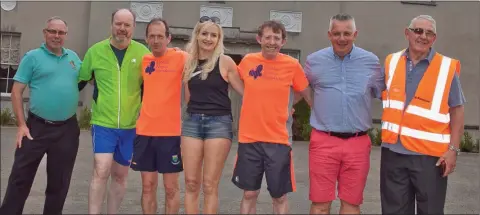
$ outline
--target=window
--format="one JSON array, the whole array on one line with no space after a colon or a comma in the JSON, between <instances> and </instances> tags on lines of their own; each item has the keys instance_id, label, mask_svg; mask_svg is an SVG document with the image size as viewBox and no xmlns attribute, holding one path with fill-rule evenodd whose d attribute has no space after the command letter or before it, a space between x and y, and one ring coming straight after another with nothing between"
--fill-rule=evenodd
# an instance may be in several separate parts
<instances>
[{"instance_id":1,"label":"window","mask_svg":"<svg viewBox=\"0 0 480 215\"><path fill-rule=\"evenodd\" d=\"M280 51L281 53L286 54L299 60L300 60L300 51L298 50L282 49Z\"/></svg>"},{"instance_id":2,"label":"window","mask_svg":"<svg viewBox=\"0 0 480 215\"><path fill-rule=\"evenodd\" d=\"M20 33L8 32L1 32L0 36L1 38L1 51L0 74L0 92L2 96L10 96L11 91L13 84L13 78L17 70L20 59Z\"/></svg>"}]
</instances>

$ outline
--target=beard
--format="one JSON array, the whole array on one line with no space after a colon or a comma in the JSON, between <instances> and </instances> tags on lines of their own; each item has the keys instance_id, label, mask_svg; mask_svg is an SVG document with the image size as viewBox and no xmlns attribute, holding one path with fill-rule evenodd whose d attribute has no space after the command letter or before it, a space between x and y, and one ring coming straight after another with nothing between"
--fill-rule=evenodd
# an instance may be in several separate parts
<instances>
[{"instance_id":1,"label":"beard","mask_svg":"<svg viewBox=\"0 0 480 215\"><path fill-rule=\"evenodd\" d=\"M114 40L119 43L122 43L129 40L130 38L127 33L116 33L118 34L114 34L113 37Z\"/></svg>"}]
</instances>

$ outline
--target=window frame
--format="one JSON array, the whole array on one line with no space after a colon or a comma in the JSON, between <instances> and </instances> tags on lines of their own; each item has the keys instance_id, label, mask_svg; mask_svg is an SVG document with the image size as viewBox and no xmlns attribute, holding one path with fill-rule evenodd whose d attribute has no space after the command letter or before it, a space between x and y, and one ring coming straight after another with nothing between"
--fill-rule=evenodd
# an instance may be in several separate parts
<instances>
[{"instance_id":1,"label":"window frame","mask_svg":"<svg viewBox=\"0 0 480 215\"><path fill-rule=\"evenodd\" d=\"M8 70L6 78L0 77L1 81L5 80L6 82L6 89L0 89L0 97L11 97L11 92L8 92L8 84L9 80L13 80L13 78L10 78L10 67L15 66L17 67L17 70L15 70L15 74L17 72L19 64L21 60L20 53L21 49L20 47L21 33L17 32L4 31L0 31L0 41L3 42L3 37L9 37L9 45L5 47L2 43L0 46L0 50L8 49L8 57L9 61L7 62L0 62L0 66L8 66ZM13 50L17 50L19 55L17 62L12 62L10 59L12 51ZM12 41L15 36L19 39L19 47L12 47Z\"/></svg>"}]
</instances>

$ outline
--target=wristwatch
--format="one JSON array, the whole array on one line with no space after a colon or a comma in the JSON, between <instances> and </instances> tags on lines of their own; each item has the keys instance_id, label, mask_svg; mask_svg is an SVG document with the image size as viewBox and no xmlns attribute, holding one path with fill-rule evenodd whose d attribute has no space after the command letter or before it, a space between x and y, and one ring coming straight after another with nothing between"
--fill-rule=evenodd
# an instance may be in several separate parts
<instances>
[{"instance_id":1,"label":"wristwatch","mask_svg":"<svg viewBox=\"0 0 480 215\"><path fill-rule=\"evenodd\" d=\"M460 149L459 149L452 145L449 145L448 150L453 151L455 151L457 155L459 155Z\"/></svg>"}]
</instances>

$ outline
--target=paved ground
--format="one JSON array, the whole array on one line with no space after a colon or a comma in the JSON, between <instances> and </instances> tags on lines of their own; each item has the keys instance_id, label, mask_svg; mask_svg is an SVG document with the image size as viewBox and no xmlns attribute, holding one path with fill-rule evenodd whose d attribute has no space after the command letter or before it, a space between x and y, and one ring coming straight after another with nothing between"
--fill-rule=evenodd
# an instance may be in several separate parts
<instances>
[{"instance_id":1,"label":"paved ground","mask_svg":"<svg viewBox=\"0 0 480 215\"><path fill-rule=\"evenodd\" d=\"M450 177L449 182L447 201L445 212L451 214L480 214L479 199L479 157L475 154L465 154L459 157L456 172ZM64 214L84 214L88 212L87 207L88 190L92 167L91 139L87 131L81 133L81 142L70 190L64 209ZM307 214L309 210L308 189L308 145L304 143L297 143L294 147L294 153L298 192L289 195L291 212L297 214ZM232 172L234 154L238 148L234 145L229 156L220 186L220 206L219 213L239 213L239 203L241 199L242 192L231 184L230 179ZM379 170L380 152L379 148L373 147L371 159L372 163L365 193L364 204L362 208L362 214L380 214L379 181ZM15 128L1 128L1 198L4 195L13 160ZM46 186L45 159L40 165L35 181L25 207L24 213L29 214L43 212L44 192ZM141 214L141 207L140 203L141 187L140 174L131 171L128 182L128 190L119 213L126 214ZM266 190L265 181L258 202L258 213L272 213L271 200ZM163 190L159 190L159 212L163 212ZM338 199L333 206L333 213L337 213L339 205ZM184 187L181 182L181 198L183 203ZM183 204L180 213L184 213ZM180 180L183 182L183 174Z\"/></svg>"}]
</instances>

